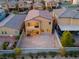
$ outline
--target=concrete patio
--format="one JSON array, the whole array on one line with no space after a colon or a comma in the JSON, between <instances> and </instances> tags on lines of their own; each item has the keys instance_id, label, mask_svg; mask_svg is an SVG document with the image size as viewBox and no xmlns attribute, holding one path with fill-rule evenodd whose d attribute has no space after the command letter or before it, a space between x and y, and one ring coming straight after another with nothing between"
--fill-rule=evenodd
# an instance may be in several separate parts
<instances>
[{"instance_id":1,"label":"concrete patio","mask_svg":"<svg viewBox=\"0 0 79 59\"><path fill-rule=\"evenodd\" d=\"M56 48L60 47L57 40L54 35L55 34L42 34L40 35L32 36L28 37L26 36L22 38L19 44L20 45L16 47L23 48Z\"/></svg>"}]
</instances>

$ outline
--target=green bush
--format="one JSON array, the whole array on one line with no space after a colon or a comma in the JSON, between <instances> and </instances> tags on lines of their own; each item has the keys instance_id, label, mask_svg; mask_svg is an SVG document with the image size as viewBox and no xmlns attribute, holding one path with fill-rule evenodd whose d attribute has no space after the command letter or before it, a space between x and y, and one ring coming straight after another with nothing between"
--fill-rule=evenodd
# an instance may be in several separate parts
<instances>
[{"instance_id":1,"label":"green bush","mask_svg":"<svg viewBox=\"0 0 79 59\"><path fill-rule=\"evenodd\" d=\"M74 42L75 42L74 38L73 38L71 33L67 31L66 31L64 32L63 33L61 39L62 46L67 47L73 47L74 46Z\"/></svg>"},{"instance_id":2,"label":"green bush","mask_svg":"<svg viewBox=\"0 0 79 59\"><path fill-rule=\"evenodd\" d=\"M68 56L75 57L79 56L79 51L68 51L67 54Z\"/></svg>"},{"instance_id":3,"label":"green bush","mask_svg":"<svg viewBox=\"0 0 79 59\"><path fill-rule=\"evenodd\" d=\"M16 35L16 40L19 40L20 36L19 34L17 37Z\"/></svg>"},{"instance_id":4,"label":"green bush","mask_svg":"<svg viewBox=\"0 0 79 59\"><path fill-rule=\"evenodd\" d=\"M48 55L54 57L59 53L56 52L48 52Z\"/></svg>"},{"instance_id":5,"label":"green bush","mask_svg":"<svg viewBox=\"0 0 79 59\"><path fill-rule=\"evenodd\" d=\"M2 45L3 50L6 50L9 44L9 42L4 42Z\"/></svg>"}]
</instances>

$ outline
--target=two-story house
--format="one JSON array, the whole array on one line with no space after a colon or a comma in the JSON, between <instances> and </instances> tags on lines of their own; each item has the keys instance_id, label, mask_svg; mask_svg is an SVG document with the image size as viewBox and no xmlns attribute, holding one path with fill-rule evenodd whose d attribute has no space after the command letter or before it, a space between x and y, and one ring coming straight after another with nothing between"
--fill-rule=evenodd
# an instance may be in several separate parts
<instances>
[{"instance_id":1,"label":"two-story house","mask_svg":"<svg viewBox=\"0 0 79 59\"><path fill-rule=\"evenodd\" d=\"M33 10L29 11L29 12L26 17L25 22L25 28L26 34L27 36L31 35L35 35L43 33L50 33L51 35L52 31L52 17L49 11L45 10Z\"/></svg>"},{"instance_id":2,"label":"two-story house","mask_svg":"<svg viewBox=\"0 0 79 59\"><path fill-rule=\"evenodd\" d=\"M10 15L4 19L4 20L0 22L0 36L4 36L2 37L9 36L15 36L16 37L17 35L18 37L21 32L21 30L23 27L24 22L26 15L16 15L12 14Z\"/></svg>"}]
</instances>

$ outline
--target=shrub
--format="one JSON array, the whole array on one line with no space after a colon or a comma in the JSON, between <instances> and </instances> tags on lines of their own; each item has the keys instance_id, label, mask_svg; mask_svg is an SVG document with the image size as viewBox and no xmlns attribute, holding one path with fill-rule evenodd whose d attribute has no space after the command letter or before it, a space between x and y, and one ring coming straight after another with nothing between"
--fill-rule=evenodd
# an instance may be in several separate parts
<instances>
[{"instance_id":1,"label":"shrub","mask_svg":"<svg viewBox=\"0 0 79 59\"><path fill-rule=\"evenodd\" d=\"M63 32L61 39L61 42L64 47L70 47L74 46L74 44L75 40L73 38L71 33L67 31Z\"/></svg>"},{"instance_id":2,"label":"shrub","mask_svg":"<svg viewBox=\"0 0 79 59\"><path fill-rule=\"evenodd\" d=\"M6 50L8 46L9 42L4 42L2 45L3 50Z\"/></svg>"},{"instance_id":3,"label":"shrub","mask_svg":"<svg viewBox=\"0 0 79 59\"><path fill-rule=\"evenodd\" d=\"M49 55L53 57L54 57L59 53L55 52L48 52L48 56Z\"/></svg>"}]
</instances>

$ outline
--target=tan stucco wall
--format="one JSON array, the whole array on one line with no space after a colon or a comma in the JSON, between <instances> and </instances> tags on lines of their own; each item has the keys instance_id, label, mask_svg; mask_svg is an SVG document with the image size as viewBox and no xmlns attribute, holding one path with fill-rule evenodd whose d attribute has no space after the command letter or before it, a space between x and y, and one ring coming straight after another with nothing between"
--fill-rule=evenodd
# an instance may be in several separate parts
<instances>
[{"instance_id":1,"label":"tan stucco wall","mask_svg":"<svg viewBox=\"0 0 79 59\"><path fill-rule=\"evenodd\" d=\"M57 20L59 22L57 23L63 25L70 24L70 18L60 18Z\"/></svg>"},{"instance_id":2,"label":"tan stucco wall","mask_svg":"<svg viewBox=\"0 0 79 59\"><path fill-rule=\"evenodd\" d=\"M42 33L52 33L52 20L49 20L45 18L39 16L39 17L34 18L37 19L38 19L40 23L40 29L41 29L45 31ZM27 26L26 28L27 22L26 20L25 23L25 27L27 32ZM50 30L50 32L46 31L49 30ZM51 24L48 23L51 22ZM32 22L31 20L30 22ZM40 31L41 31L42 30L40 30Z\"/></svg>"},{"instance_id":3,"label":"tan stucco wall","mask_svg":"<svg viewBox=\"0 0 79 59\"><path fill-rule=\"evenodd\" d=\"M72 22L72 24L77 25L79 25L79 19L73 19Z\"/></svg>"},{"instance_id":4,"label":"tan stucco wall","mask_svg":"<svg viewBox=\"0 0 79 59\"><path fill-rule=\"evenodd\" d=\"M25 22L25 27L26 31L25 29L27 35L27 31L33 30L28 28L28 24L29 22L31 27L33 24L34 23L39 23L39 28L40 26L40 22L39 21L30 20L28 21ZM36 29L39 30L40 30L40 28Z\"/></svg>"},{"instance_id":5,"label":"tan stucco wall","mask_svg":"<svg viewBox=\"0 0 79 59\"><path fill-rule=\"evenodd\" d=\"M11 29L6 27L0 27L0 36L8 36L12 35L15 36L19 34L18 30ZM7 32L7 34L2 34L2 32Z\"/></svg>"},{"instance_id":6,"label":"tan stucco wall","mask_svg":"<svg viewBox=\"0 0 79 59\"><path fill-rule=\"evenodd\" d=\"M40 26L42 30L43 28L44 32L44 33L48 33L47 30L47 29L51 29L50 30L49 34L50 33L52 32L52 20L47 19L39 16L40 17L35 18L38 19L41 21L41 25ZM48 23L51 22L51 25Z\"/></svg>"},{"instance_id":7,"label":"tan stucco wall","mask_svg":"<svg viewBox=\"0 0 79 59\"><path fill-rule=\"evenodd\" d=\"M61 18L57 20L58 22L58 24L63 25L79 25L79 19L75 19L67 18Z\"/></svg>"}]
</instances>

